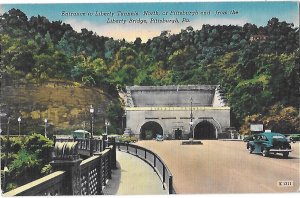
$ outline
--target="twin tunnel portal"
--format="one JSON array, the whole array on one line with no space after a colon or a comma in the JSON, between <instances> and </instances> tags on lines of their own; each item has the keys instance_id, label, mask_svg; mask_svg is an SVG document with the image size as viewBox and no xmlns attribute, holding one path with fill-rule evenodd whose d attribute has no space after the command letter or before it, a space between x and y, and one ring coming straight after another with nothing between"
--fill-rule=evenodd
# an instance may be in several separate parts
<instances>
[{"instance_id":1,"label":"twin tunnel portal","mask_svg":"<svg viewBox=\"0 0 300 198\"><path fill-rule=\"evenodd\" d=\"M230 108L226 103L219 85L167 85L163 86L127 86L125 100L126 106L125 110L126 114L126 128L130 129L135 136L142 140L149 140L155 138L157 134L163 135L164 139L186 139L193 138L197 140L208 139L217 139L227 135L227 129L230 128Z\"/></svg>"},{"instance_id":2,"label":"twin tunnel portal","mask_svg":"<svg viewBox=\"0 0 300 198\"><path fill-rule=\"evenodd\" d=\"M216 129L214 125L208 121L204 120L196 125L193 129L194 137L194 139L198 140L209 139L216 139ZM156 137L157 134L162 135L164 135L164 132L162 126L158 123L154 121L149 121L142 125L141 129L140 130L140 137L138 137L142 140L150 140ZM174 139L183 139L183 133L182 129L178 128L174 130Z\"/></svg>"}]
</instances>

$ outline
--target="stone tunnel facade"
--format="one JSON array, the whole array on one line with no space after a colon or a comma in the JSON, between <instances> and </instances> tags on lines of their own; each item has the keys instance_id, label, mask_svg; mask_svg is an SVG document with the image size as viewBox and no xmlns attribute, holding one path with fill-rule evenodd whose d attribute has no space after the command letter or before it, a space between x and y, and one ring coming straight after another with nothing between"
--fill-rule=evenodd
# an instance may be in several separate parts
<instances>
[{"instance_id":1,"label":"stone tunnel facade","mask_svg":"<svg viewBox=\"0 0 300 198\"><path fill-rule=\"evenodd\" d=\"M131 130L134 135L140 139L150 139L155 138L156 134L160 134L169 139L185 139L189 138L200 139L218 139L230 126L230 107L226 106L226 101L222 95L219 85L188 85L180 86L172 85L170 86L134 86L126 87L127 91L126 96L126 127Z\"/></svg>"}]
</instances>

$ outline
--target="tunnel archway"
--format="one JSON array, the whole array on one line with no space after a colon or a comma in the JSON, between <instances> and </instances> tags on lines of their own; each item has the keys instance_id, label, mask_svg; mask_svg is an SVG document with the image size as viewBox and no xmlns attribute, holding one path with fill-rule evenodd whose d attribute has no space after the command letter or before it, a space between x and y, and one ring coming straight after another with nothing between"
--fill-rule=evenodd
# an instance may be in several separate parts
<instances>
[{"instance_id":1,"label":"tunnel archway","mask_svg":"<svg viewBox=\"0 0 300 198\"><path fill-rule=\"evenodd\" d=\"M157 134L163 135L163 130L162 126L158 123L154 121L149 121L142 125L142 126L140 130L140 139L143 140L150 140L156 137Z\"/></svg>"},{"instance_id":2,"label":"tunnel archway","mask_svg":"<svg viewBox=\"0 0 300 198\"><path fill-rule=\"evenodd\" d=\"M216 139L216 128L211 122L204 120L196 125L194 129L194 139Z\"/></svg>"}]
</instances>

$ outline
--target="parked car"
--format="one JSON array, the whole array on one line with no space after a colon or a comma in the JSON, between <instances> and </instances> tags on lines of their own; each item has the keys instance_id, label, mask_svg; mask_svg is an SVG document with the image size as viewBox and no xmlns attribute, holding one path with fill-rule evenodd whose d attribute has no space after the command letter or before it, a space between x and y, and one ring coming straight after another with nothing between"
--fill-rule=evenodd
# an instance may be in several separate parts
<instances>
[{"instance_id":1,"label":"parked car","mask_svg":"<svg viewBox=\"0 0 300 198\"><path fill-rule=\"evenodd\" d=\"M131 135L121 135L123 136L119 136L116 141L123 143L129 143L133 142L134 143L138 141L138 140L135 136Z\"/></svg>"},{"instance_id":2,"label":"parked car","mask_svg":"<svg viewBox=\"0 0 300 198\"><path fill-rule=\"evenodd\" d=\"M164 137L162 135L158 134L156 136L156 141L164 141Z\"/></svg>"},{"instance_id":3,"label":"parked car","mask_svg":"<svg viewBox=\"0 0 300 198\"><path fill-rule=\"evenodd\" d=\"M300 141L300 134L293 134L289 135L289 137L292 142Z\"/></svg>"},{"instance_id":4,"label":"parked car","mask_svg":"<svg viewBox=\"0 0 300 198\"><path fill-rule=\"evenodd\" d=\"M248 142L253 139L253 135L250 135L248 136L243 139L244 142Z\"/></svg>"},{"instance_id":5,"label":"parked car","mask_svg":"<svg viewBox=\"0 0 300 198\"><path fill-rule=\"evenodd\" d=\"M289 153L292 151L291 146L287 138L283 135L279 133L269 132L266 132L262 133L253 135L252 139L247 143L247 150L248 148L250 154L253 153L262 153L263 156L266 157L271 153L275 154L280 153L282 154L284 158L288 158Z\"/></svg>"}]
</instances>

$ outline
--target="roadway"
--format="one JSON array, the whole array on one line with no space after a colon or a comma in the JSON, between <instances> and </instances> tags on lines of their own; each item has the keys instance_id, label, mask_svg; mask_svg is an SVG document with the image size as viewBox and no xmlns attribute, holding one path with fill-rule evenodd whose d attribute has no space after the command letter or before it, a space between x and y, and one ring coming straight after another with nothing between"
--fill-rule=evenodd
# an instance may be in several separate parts
<instances>
[{"instance_id":1,"label":"roadway","mask_svg":"<svg viewBox=\"0 0 300 198\"><path fill-rule=\"evenodd\" d=\"M181 194L216 193L240 193L297 192L299 191L300 167L299 143L291 143L293 151L290 155L288 159L284 159L281 154L275 156L263 157L258 154L249 154L246 148L246 142L237 141L203 140L203 145L181 145L181 141L177 140L159 142L153 140L149 141L140 141L135 143L151 150L159 155L167 165L173 175L173 180L176 193ZM277 183L281 181L293 181L293 186L285 187L279 187Z\"/></svg>"}]
</instances>

